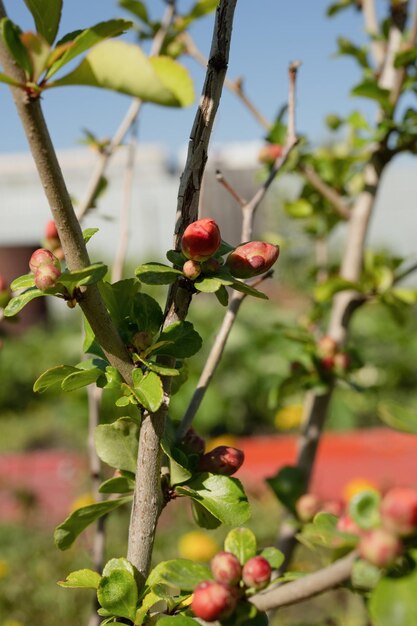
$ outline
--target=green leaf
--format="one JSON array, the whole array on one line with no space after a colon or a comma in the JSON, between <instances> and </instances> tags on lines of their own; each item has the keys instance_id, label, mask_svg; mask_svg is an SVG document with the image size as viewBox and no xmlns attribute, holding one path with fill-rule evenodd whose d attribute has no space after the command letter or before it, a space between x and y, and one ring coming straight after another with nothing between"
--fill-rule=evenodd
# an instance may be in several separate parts
<instances>
[{"instance_id":1,"label":"green leaf","mask_svg":"<svg viewBox=\"0 0 417 626\"><path fill-rule=\"evenodd\" d=\"M394 67L397 68L403 67L414 63L417 59L417 47L414 46L407 49L396 54L394 62Z\"/></svg>"},{"instance_id":2,"label":"green leaf","mask_svg":"<svg viewBox=\"0 0 417 626\"><path fill-rule=\"evenodd\" d=\"M156 57L148 58L137 45L121 41L108 40L96 45L73 71L55 82L49 83L49 87L69 85L84 85L108 89L139 98L145 102L151 102L165 106L181 107L190 105L194 98L194 93L191 79L186 69L171 59L163 57Z\"/></svg>"},{"instance_id":3,"label":"green leaf","mask_svg":"<svg viewBox=\"0 0 417 626\"><path fill-rule=\"evenodd\" d=\"M296 466L283 466L274 477L267 479L267 482L283 505L294 513L295 511L295 504L299 498L304 493L305 487L305 481L303 473Z\"/></svg>"},{"instance_id":4,"label":"green leaf","mask_svg":"<svg viewBox=\"0 0 417 626\"><path fill-rule=\"evenodd\" d=\"M135 273L141 282L148 284L160 285L173 283L180 276L182 276L182 272L170 266L159 263L147 263L149 264L144 264L135 269Z\"/></svg>"},{"instance_id":5,"label":"green leaf","mask_svg":"<svg viewBox=\"0 0 417 626\"><path fill-rule=\"evenodd\" d=\"M379 493L373 490L364 490L354 496L349 503L349 514L359 527L367 530L376 527L380 524L380 515L379 510L381 497Z\"/></svg>"},{"instance_id":6,"label":"green leaf","mask_svg":"<svg viewBox=\"0 0 417 626\"><path fill-rule=\"evenodd\" d=\"M32 64L27 50L20 39L21 29L8 18L3 18L0 23L0 30L1 36L7 48L18 65L22 68L26 75L26 77L30 77L32 72ZM15 83L14 79L3 74L5 78L9 79ZM9 82L8 80L4 80L4 82Z\"/></svg>"},{"instance_id":7,"label":"green leaf","mask_svg":"<svg viewBox=\"0 0 417 626\"><path fill-rule=\"evenodd\" d=\"M88 241L100 230L97 228L86 228L88 229L84 229L82 233L85 244L86 243L90 242Z\"/></svg>"},{"instance_id":8,"label":"green leaf","mask_svg":"<svg viewBox=\"0 0 417 626\"><path fill-rule=\"evenodd\" d=\"M345 279L339 276L335 276L337 277L332 277L323 282L316 285L314 289L314 297L317 302L324 302L331 299L335 294L341 291L350 290L361 291L360 285L351 281Z\"/></svg>"},{"instance_id":9,"label":"green leaf","mask_svg":"<svg viewBox=\"0 0 417 626\"><path fill-rule=\"evenodd\" d=\"M73 290L74 288L94 284L103 279L106 274L108 269L107 265L100 262L89 266L80 270L70 272L68 271L64 272L59 278L59 283L65 285L69 290Z\"/></svg>"},{"instance_id":10,"label":"green leaf","mask_svg":"<svg viewBox=\"0 0 417 626\"><path fill-rule=\"evenodd\" d=\"M184 559L176 559L174 560L164 561L158 564L151 572L145 584L151 588L158 584L165 584L179 589L183 591L193 591L198 583L212 578L210 570L208 566L192 561Z\"/></svg>"},{"instance_id":11,"label":"green leaf","mask_svg":"<svg viewBox=\"0 0 417 626\"><path fill-rule=\"evenodd\" d=\"M43 36L49 44L52 44L55 39L58 30L61 17L62 5L62 0L24 0L35 21L37 32Z\"/></svg>"},{"instance_id":12,"label":"green leaf","mask_svg":"<svg viewBox=\"0 0 417 626\"><path fill-rule=\"evenodd\" d=\"M279 550L273 547L267 547L260 551L260 555L268 561L272 569L279 569L283 563L285 559L284 554Z\"/></svg>"},{"instance_id":13,"label":"green leaf","mask_svg":"<svg viewBox=\"0 0 417 626\"><path fill-rule=\"evenodd\" d=\"M215 10L218 4L218 0L198 0L192 7L188 14L188 15L194 19L204 16L210 13Z\"/></svg>"},{"instance_id":14,"label":"green leaf","mask_svg":"<svg viewBox=\"0 0 417 626\"><path fill-rule=\"evenodd\" d=\"M197 502L223 523L227 525L233 526L242 524L246 522L250 515L250 508L245 493L241 484L237 479L220 475L200 474L185 485L176 487L176 492L181 495L188 496Z\"/></svg>"},{"instance_id":15,"label":"green leaf","mask_svg":"<svg viewBox=\"0 0 417 626\"><path fill-rule=\"evenodd\" d=\"M132 496L126 496L122 498L95 503L76 510L62 523L56 527L54 534L54 539L57 546L60 550L65 550L69 548L82 531L99 518L121 506L132 501Z\"/></svg>"},{"instance_id":16,"label":"green leaf","mask_svg":"<svg viewBox=\"0 0 417 626\"><path fill-rule=\"evenodd\" d=\"M133 373L134 386L133 389L135 395L141 404L149 411L153 413L157 411L162 404L164 396L162 381L160 377L156 373L149 371L144 374L138 369L135 369Z\"/></svg>"},{"instance_id":17,"label":"green leaf","mask_svg":"<svg viewBox=\"0 0 417 626\"><path fill-rule=\"evenodd\" d=\"M29 54L32 69L30 75L30 80L36 83L46 69L47 67L50 54L50 46L43 36L36 33L27 32L21 34L21 40Z\"/></svg>"},{"instance_id":18,"label":"green leaf","mask_svg":"<svg viewBox=\"0 0 417 626\"><path fill-rule=\"evenodd\" d=\"M97 589L100 581L101 577L98 573L90 569L82 569L70 573L67 577L65 581L59 581L57 584L62 587L69 588L86 588Z\"/></svg>"},{"instance_id":19,"label":"green leaf","mask_svg":"<svg viewBox=\"0 0 417 626\"><path fill-rule=\"evenodd\" d=\"M332 549L339 548L343 548L347 546L351 548L356 544L356 539L354 536L339 532L336 527L338 518L328 513L320 512L315 517L312 523L307 524L303 527L302 534L296 536L301 542L309 547L318 546Z\"/></svg>"},{"instance_id":20,"label":"green leaf","mask_svg":"<svg viewBox=\"0 0 417 626\"><path fill-rule=\"evenodd\" d=\"M157 301L146 293L136 293L133 304L133 311L132 316L140 331L146 331L152 334L156 334L159 330L163 321L163 313L161 308Z\"/></svg>"},{"instance_id":21,"label":"green leaf","mask_svg":"<svg viewBox=\"0 0 417 626\"><path fill-rule=\"evenodd\" d=\"M134 621L136 612L136 607L138 599L138 590L134 575L125 569L113 569L107 576L103 576L100 582L97 592L97 597L101 606L112 614L120 617L124 617Z\"/></svg>"},{"instance_id":22,"label":"green leaf","mask_svg":"<svg viewBox=\"0 0 417 626\"><path fill-rule=\"evenodd\" d=\"M373 589L381 578L381 569L374 565L363 559L357 559L353 565L351 575L351 580L353 587L361 589Z\"/></svg>"},{"instance_id":23,"label":"green leaf","mask_svg":"<svg viewBox=\"0 0 417 626\"><path fill-rule=\"evenodd\" d=\"M198 526L205 529L210 530L216 529L221 525L221 521L213 515L205 508L196 501L192 501L191 506L193 517Z\"/></svg>"},{"instance_id":24,"label":"green leaf","mask_svg":"<svg viewBox=\"0 0 417 626\"><path fill-rule=\"evenodd\" d=\"M234 289L245 294L262 299L268 299L268 296L264 293L252 287L246 283L238 281L234 281L230 286Z\"/></svg>"},{"instance_id":25,"label":"green leaf","mask_svg":"<svg viewBox=\"0 0 417 626\"><path fill-rule=\"evenodd\" d=\"M143 1L137 0L119 0L119 6L124 9L130 12L146 24L150 22L146 6Z\"/></svg>"},{"instance_id":26,"label":"green leaf","mask_svg":"<svg viewBox=\"0 0 417 626\"><path fill-rule=\"evenodd\" d=\"M84 52L90 49L108 38L118 36L130 28L133 23L122 19L117 19L99 23L89 28L69 34L62 40L58 44L65 42L72 42L67 51L52 65L47 74L48 79L58 71L62 67Z\"/></svg>"},{"instance_id":27,"label":"green leaf","mask_svg":"<svg viewBox=\"0 0 417 626\"><path fill-rule=\"evenodd\" d=\"M155 363L146 361L143 361L147 368L152 371L155 372L161 376L167 376L172 377L179 376L180 372L178 369L161 366Z\"/></svg>"},{"instance_id":28,"label":"green leaf","mask_svg":"<svg viewBox=\"0 0 417 626\"><path fill-rule=\"evenodd\" d=\"M164 329L159 338L160 341L165 341L170 343L162 346L157 350L155 352L180 359L192 356L200 350L202 344L202 340L199 334L194 329L192 323L188 322L176 322Z\"/></svg>"},{"instance_id":29,"label":"green leaf","mask_svg":"<svg viewBox=\"0 0 417 626\"><path fill-rule=\"evenodd\" d=\"M158 620L157 624L161 626L196 626L199 622L190 617L182 615L175 615L173 616L165 616Z\"/></svg>"},{"instance_id":30,"label":"green leaf","mask_svg":"<svg viewBox=\"0 0 417 626\"><path fill-rule=\"evenodd\" d=\"M225 287L222 285L215 293L217 299L222 306L227 306L229 301L229 296L227 291Z\"/></svg>"},{"instance_id":31,"label":"green leaf","mask_svg":"<svg viewBox=\"0 0 417 626\"><path fill-rule=\"evenodd\" d=\"M141 283L135 278L124 279L112 284L104 281L99 286L100 292L105 302L107 308L111 316L118 328L122 328L126 323L126 319L131 317L135 299Z\"/></svg>"},{"instance_id":32,"label":"green leaf","mask_svg":"<svg viewBox=\"0 0 417 626\"><path fill-rule=\"evenodd\" d=\"M229 532L225 539L224 546L225 551L230 552L236 556L242 565L243 565L251 558L256 555L257 543L254 533L249 528L235 528Z\"/></svg>"},{"instance_id":33,"label":"green leaf","mask_svg":"<svg viewBox=\"0 0 417 626\"><path fill-rule=\"evenodd\" d=\"M417 575L417 569L414 569L409 575L398 578L386 576L382 578L371 593L369 600L369 610L373 626L412 626L417 623L417 605L416 601Z\"/></svg>"},{"instance_id":34,"label":"green leaf","mask_svg":"<svg viewBox=\"0 0 417 626\"><path fill-rule=\"evenodd\" d=\"M304 219L310 217L314 214L314 209L312 204L303 198L297 200L292 202L286 202L284 206L286 212L292 217L298 219Z\"/></svg>"},{"instance_id":35,"label":"green leaf","mask_svg":"<svg viewBox=\"0 0 417 626\"><path fill-rule=\"evenodd\" d=\"M35 287L34 287L27 290L21 294L17 296L12 298L7 305L4 310L4 317L12 317L18 313L32 300L39 297L48 295L47 293L39 290Z\"/></svg>"},{"instance_id":36,"label":"green leaf","mask_svg":"<svg viewBox=\"0 0 417 626\"><path fill-rule=\"evenodd\" d=\"M135 569L131 562L122 556L121 558L113 558L108 561L105 565L103 569L102 576L109 576L114 570L118 570L122 569L127 571L133 576L135 576Z\"/></svg>"},{"instance_id":37,"label":"green leaf","mask_svg":"<svg viewBox=\"0 0 417 626\"><path fill-rule=\"evenodd\" d=\"M111 478L105 481L100 485L98 492L107 494L112 493L129 493L133 491L135 487L135 482L127 477L121 476L116 476L118 477Z\"/></svg>"},{"instance_id":38,"label":"green leaf","mask_svg":"<svg viewBox=\"0 0 417 626\"><path fill-rule=\"evenodd\" d=\"M327 9L326 14L329 18L335 15L342 10L348 8L353 5L353 0L341 0L341 1L333 3Z\"/></svg>"},{"instance_id":39,"label":"green leaf","mask_svg":"<svg viewBox=\"0 0 417 626\"><path fill-rule=\"evenodd\" d=\"M386 402L378 404L378 415L380 419L390 427L400 431L413 434L417 434L417 415L416 410L411 408L400 405L394 402Z\"/></svg>"},{"instance_id":40,"label":"green leaf","mask_svg":"<svg viewBox=\"0 0 417 626\"><path fill-rule=\"evenodd\" d=\"M369 68L369 63L366 48L360 48L352 43L351 41L346 38L342 37L338 37L337 41L338 45L338 55L346 55L354 57L360 65L364 68Z\"/></svg>"},{"instance_id":41,"label":"green leaf","mask_svg":"<svg viewBox=\"0 0 417 626\"><path fill-rule=\"evenodd\" d=\"M96 450L100 459L112 467L117 469L129 471L134 474L136 470L138 448L139 430L139 426L129 418L124 417L111 424L101 424L96 427L94 438Z\"/></svg>"},{"instance_id":42,"label":"green leaf","mask_svg":"<svg viewBox=\"0 0 417 626\"><path fill-rule=\"evenodd\" d=\"M222 283L218 279L214 277L199 277L195 282L194 280L194 285L197 290L201 292L208 293L213 293L218 291L222 287Z\"/></svg>"},{"instance_id":43,"label":"green leaf","mask_svg":"<svg viewBox=\"0 0 417 626\"><path fill-rule=\"evenodd\" d=\"M76 368L74 372L70 373L62 382L61 387L64 391L70 392L89 385L89 384L94 383L103 375L103 369L94 366L87 369L80 369Z\"/></svg>"},{"instance_id":44,"label":"green leaf","mask_svg":"<svg viewBox=\"0 0 417 626\"><path fill-rule=\"evenodd\" d=\"M378 102L385 107L389 101L389 95L390 93L388 89L382 88L378 85L376 81L371 79L367 79L355 87L351 91L351 95L369 98Z\"/></svg>"},{"instance_id":45,"label":"green leaf","mask_svg":"<svg viewBox=\"0 0 417 626\"><path fill-rule=\"evenodd\" d=\"M179 452L175 447L175 433L173 428L171 422L167 421L165 427L164 435L161 440L161 447L164 453L168 456L170 464L170 481L171 485L183 483L190 479L192 475L185 465L187 460L185 457L183 462L181 462Z\"/></svg>"},{"instance_id":46,"label":"green leaf","mask_svg":"<svg viewBox=\"0 0 417 626\"><path fill-rule=\"evenodd\" d=\"M29 287L34 287L34 274L32 273L28 273L30 274L23 275L17 278L11 283L10 287L12 291L16 291L22 289L31 288Z\"/></svg>"},{"instance_id":47,"label":"green leaf","mask_svg":"<svg viewBox=\"0 0 417 626\"><path fill-rule=\"evenodd\" d=\"M33 387L33 391L36 392L41 393L45 391L49 388L54 386L61 385L62 381L69 375L77 371L77 368L72 366L61 365L49 369L42 373L40 377L36 380Z\"/></svg>"},{"instance_id":48,"label":"green leaf","mask_svg":"<svg viewBox=\"0 0 417 626\"><path fill-rule=\"evenodd\" d=\"M21 84L13 78L5 74L0 72L0 82L10 85L16 86L17 87L21 87Z\"/></svg>"}]
</instances>

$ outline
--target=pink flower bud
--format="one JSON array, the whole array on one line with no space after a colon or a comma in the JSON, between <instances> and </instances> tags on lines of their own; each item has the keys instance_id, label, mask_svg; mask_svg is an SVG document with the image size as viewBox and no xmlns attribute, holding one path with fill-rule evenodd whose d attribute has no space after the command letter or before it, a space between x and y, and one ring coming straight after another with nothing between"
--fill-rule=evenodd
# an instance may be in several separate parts
<instances>
[{"instance_id":1,"label":"pink flower bud","mask_svg":"<svg viewBox=\"0 0 417 626\"><path fill-rule=\"evenodd\" d=\"M233 475L241 466L244 460L244 454L242 450L227 446L218 446L201 457L199 464L199 470L202 471L229 476Z\"/></svg>"},{"instance_id":2,"label":"pink flower bud","mask_svg":"<svg viewBox=\"0 0 417 626\"><path fill-rule=\"evenodd\" d=\"M193 428L190 428L186 433L182 441L182 443L187 451L187 452L191 454L195 454L199 455L204 454L205 446L205 442L203 438L199 436Z\"/></svg>"},{"instance_id":3,"label":"pink flower bud","mask_svg":"<svg viewBox=\"0 0 417 626\"><path fill-rule=\"evenodd\" d=\"M237 597L233 590L221 583L213 581L206 581L199 584L194 591L191 607L194 615L208 622L216 621L217 619L226 617L232 613L236 606L237 601Z\"/></svg>"},{"instance_id":4,"label":"pink flower bud","mask_svg":"<svg viewBox=\"0 0 417 626\"><path fill-rule=\"evenodd\" d=\"M320 502L319 498L315 494L308 493L301 496L296 502L295 507L298 517L302 522L307 522L311 521L316 514L320 511Z\"/></svg>"},{"instance_id":5,"label":"pink flower bud","mask_svg":"<svg viewBox=\"0 0 417 626\"><path fill-rule=\"evenodd\" d=\"M389 490L382 499L381 506L381 516L384 527L394 533L403 536L407 536L417 531L417 491L408 487L396 487Z\"/></svg>"},{"instance_id":6,"label":"pink flower bud","mask_svg":"<svg viewBox=\"0 0 417 626\"><path fill-rule=\"evenodd\" d=\"M337 530L341 532L357 535L363 534L363 531L356 523L348 514L343 514L338 520L336 526Z\"/></svg>"},{"instance_id":7,"label":"pink flower bud","mask_svg":"<svg viewBox=\"0 0 417 626\"><path fill-rule=\"evenodd\" d=\"M183 272L186 277L190 280L195 280L201 273L201 266L199 262L191 259L190 259L184 263L183 268Z\"/></svg>"},{"instance_id":8,"label":"pink flower bud","mask_svg":"<svg viewBox=\"0 0 417 626\"><path fill-rule=\"evenodd\" d=\"M204 218L191 223L185 230L181 242L182 252L186 257L195 261L204 261L210 258L218 249L221 243L221 236L219 228L215 221L209 218Z\"/></svg>"},{"instance_id":9,"label":"pink flower bud","mask_svg":"<svg viewBox=\"0 0 417 626\"><path fill-rule=\"evenodd\" d=\"M45 230L45 238L48 239L58 239L59 241L59 236L57 228L54 220L49 220L46 225Z\"/></svg>"},{"instance_id":10,"label":"pink flower bud","mask_svg":"<svg viewBox=\"0 0 417 626\"><path fill-rule=\"evenodd\" d=\"M35 272L34 279L36 287L40 290L44 291L55 286L57 280L61 274L61 270L53 265L45 265L41 265Z\"/></svg>"},{"instance_id":11,"label":"pink flower bud","mask_svg":"<svg viewBox=\"0 0 417 626\"><path fill-rule=\"evenodd\" d=\"M402 544L400 539L396 536L383 528L377 528L363 533L358 548L360 556L374 565L378 567L385 567L391 565L401 553L402 549Z\"/></svg>"},{"instance_id":12,"label":"pink flower bud","mask_svg":"<svg viewBox=\"0 0 417 626\"><path fill-rule=\"evenodd\" d=\"M44 248L40 248L35 251L32 255L29 261L29 266L32 272L34 272L42 266L47 265L53 266L60 270L60 263L56 256L49 250Z\"/></svg>"},{"instance_id":13,"label":"pink flower bud","mask_svg":"<svg viewBox=\"0 0 417 626\"><path fill-rule=\"evenodd\" d=\"M273 165L277 159L282 155L283 150L281 144L271 144L269 143L263 146L259 152L258 157L259 162L264 164Z\"/></svg>"},{"instance_id":14,"label":"pink flower bud","mask_svg":"<svg viewBox=\"0 0 417 626\"><path fill-rule=\"evenodd\" d=\"M237 557L230 552L222 551L215 555L211 562L211 570L216 581L224 584L233 586L238 584L241 578L242 572L242 567Z\"/></svg>"},{"instance_id":15,"label":"pink flower bud","mask_svg":"<svg viewBox=\"0 0 417 626\"><path fill-rule=\"evenodd\" d=\"M271 577L271 567L268 561L263 556L255 556L248 560L243 567L242 576L245 586L259 590L264 588L269 584Z\"/></svg>"},{"instance_id":16,"label":"pink flower bud","mask_svg":"<svg viewBox=\"0 0 417 626\"><path fill-rule=\"evenodd\" d=\"M320 357L335 356L337 351L337 344L335 340L329 335L324 335L319 341L317 345L317 355Z\"/></svg>"},{"instance_id":17,"label":"pink flower bud","mask_svg":"<svg viewBox=\"0 0 417 626\"><path fill-rule=\"evenodd\" d=\"M263 273L270 269L279 257L279 247L268 243L253 241L239 246L233 251L229 255L226 262L232 275L237 278L249 278Z\"/></svg>"}]
</instances>

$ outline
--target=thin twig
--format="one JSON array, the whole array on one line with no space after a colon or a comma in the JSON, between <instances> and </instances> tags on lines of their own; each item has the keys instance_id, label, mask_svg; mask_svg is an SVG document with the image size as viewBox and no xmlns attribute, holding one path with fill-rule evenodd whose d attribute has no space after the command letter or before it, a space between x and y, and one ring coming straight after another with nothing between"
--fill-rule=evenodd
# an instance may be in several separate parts
<instances>
[{"instance_id":1,"label":"thin twig","mask_svg":"<svg viewBox=\"0 0 417 626\"><path fill-rule=\"evenodd\" d=\"M189 429L222 357L227 341L245 296L239 292L235 292L231 298L220 328L205 364L193 395L179 426L177 432L177 438L181 439ZM287 138L285 147L281 156L276 162L267 179L250 201L242 205L242 200L234 189L226 187L238 201L241 205L243 218L242 223L241 242L249 241L252 236L255 214L260 203L272 182L285 163L292 149L296 146L298 141L295 129L295 92L298 63L291 63L289 69L289 81L288 112L289 118ZM258 284L268 276L267 273L253 284Z\"/></svg>"},{"instance_id":2,"label":"thin twig","mask_svg":"<svg viewBox=\"0 0 417 626\"><path fill-rule=\"evenodd\" d=\"M136 98L132 101L126 114L115 133L108 146L100 154L88 184L85 194L78 207L77 214L78 219L82 220L92 205L101 181L104 175L109 162L114 153L121 144L129 130L136 120L143 104L140 99ZM158 55L163 45L168 30L175 14L175 0L169 0L165 13L161 21L161 25L154 37L150 52L150 56Z\"/></svg>"},{"instance_id":3,"label":"thin twig","mask_svg":"<svg viewBox=\"0 0 417 626\"><path fill-rule=\"evenodd\" d=\"M417 270L417 263L413 263L412 265L401 272L394 277L394 284L396 284L400 282L409 276Z\"/></svg>"},{"instance_id":4,"label":"thin twig","mask_svg":"<svg viewBox=\"0 0 417 626\"><path fill-rule=\"evenodd\" d=\"M377 16L375 6L375 0L362 0L362 8L366 30L371 39L371 49L377 71L379 70L384 61L385 53L383 41L377 40L380 34Z\"/></svg>"},{"instance_id":5,"label":"thin twig","mask_svg":"<svg viewBox=\"0 0 417 626\"><path fill-rule=\"evenodd\" d=\"M216 179L230 194L237 202L243 208L246 204L246 200L243 199L234 188L226 179L220 170L216 170Z\"/></svg>"},{"instance_id":6,"label":"thin twig","mask_svg":"<svg viewBox=\"0 0 417 626\"><path fill-rule=\"evenodd\" d=\"M186 164L181 180L178 198L175 235L175 242L178 247L181 235L189 223L196 220L201 182L207 158L208 145L223 86L228 61L234 12L237 0L221 0L217 9L210 55L201 103L197 112L191 134ZM161 489L161 450L160 443L164 428L169 401L170 379L166 377L163 381L165 393L165 402L155 414L145 413L140 433L136 484L129 531L128 559L134 564L145 578L150 568L153 545L157 522L163 506L163 495ZM168 295L164 324L164 328L177 321L185 319L191 299L191 292L184 286L183 281L178 281Z\"/></svg>"},{"instance_id":7,"label":"thin twig","mask_svg":"<svg viewBox=\"0 0 417 626\"><path fill-rule=\"evenodd\" d=\"M241 79L232 80L226 77L224 83L227 88L238 97L255 118L262 127L268 132L271 130L271 125L267 119L262 115L245 93L243 87L243 80ZM183 33L182 39L186 46L186 52L200 65L206 69L208 60L206 58L197 47L189 33Z\"/></svg>"},{"instance_id":8,"label":"thin twig","mask_svg":"<svg viewBox=\"0 0 417 626\"><path fill-rule=\"evenodd\" d=\"M298 169L314 189L320 193L332 206L336 213L344 220L348 220L350 216L350 212L342 196L332 187L325 182L311 165L307 165L299 164Z\"/></svg>"}]
</instances>

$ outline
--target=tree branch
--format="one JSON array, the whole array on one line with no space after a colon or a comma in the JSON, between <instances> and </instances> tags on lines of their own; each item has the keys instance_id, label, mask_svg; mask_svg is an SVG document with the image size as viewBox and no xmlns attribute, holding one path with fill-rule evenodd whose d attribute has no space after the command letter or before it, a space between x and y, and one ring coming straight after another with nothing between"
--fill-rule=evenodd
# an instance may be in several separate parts
<instances>
[{"instance_id":1,"label":"tree branch","mask_svg":"<svg viewBox=\"0 0 417 626\"><path fill-rule=\"evenodd\" d=\"M375 0L362 0L362 8L366 30L371 39L371 49L377 70L381 67L384 61L385 52L384 49L384 42L378 40L379 32L379 27L375 7Z\"/></svg>"},{"instance_id":2,"label":"tree branch","mask_svg":"<svg viewBox=\"0 0 417 626\"><path fill-rule=\"evenodd\" d=\"M330 203L337 214L344 220L348 220L350 217L350 212L342 196L332 187L325 182L319 175L311 165L304 165L300 164L298 167L299 170L311 186L317 191Z\"/></svg>"}]
</instances>

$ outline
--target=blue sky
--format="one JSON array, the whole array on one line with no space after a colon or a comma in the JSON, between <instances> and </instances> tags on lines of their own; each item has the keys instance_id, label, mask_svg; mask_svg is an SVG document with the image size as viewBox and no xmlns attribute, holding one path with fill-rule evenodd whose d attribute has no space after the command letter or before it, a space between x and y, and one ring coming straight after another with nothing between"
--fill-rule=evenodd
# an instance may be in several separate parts
<instances>
[{"instance_id":1,"label":"blue sky","mask_svg":"<svg viewBox=\"0 0 417 626\"><path fill-rule=\"evenodd\" d=\"M271 120L280 106L286 100L287 86L287 68L289 60L300 59L303 64L299 74L297 114L299 131L306 133L315 141L325 140L328 135L323 122L324 117L328 112L346 113L356 106L371 115L372 109L366 101L349 97L349 88L359 81L360 75L353 61L345 57L333 58L337 36L342 35L360 43L364 38L364 30L359 12L348 10L331 19L325 18L326 0L238 0L232 43L229 71L230 78L244 77L247 92L265 116ZM112 135L129 105L129 97L90 88L63 87L45 94L43 101L45 114L57 149L75 147L82 134L82 128L88 128L100 137ZM146 105L141 116L140 129L142 141L166 144L173 153L187 142L196 106L181 111ZM262 138L262 131L234 95L224 92L213 140L218 143L256 140ZM116 0L64 0L64 10L59 35L117 16L130 17L118 8ZM16 115L8 88L0 84L0 152L18 152L27 150L27 144ZM23 0L4 0L9 16L25 30L33 30L31 19ZM207 56L210 46L213 19L213 14L198 23L191 33L200 48ZM191 59L183 61L190 70L195 81L196 93L200 92L204 77L202 70ZM163 12L165 4L162 0L148 2L155 17ZM190 5L190 0L178 0L179 10Z\"/></svg>"}]
</instances>

